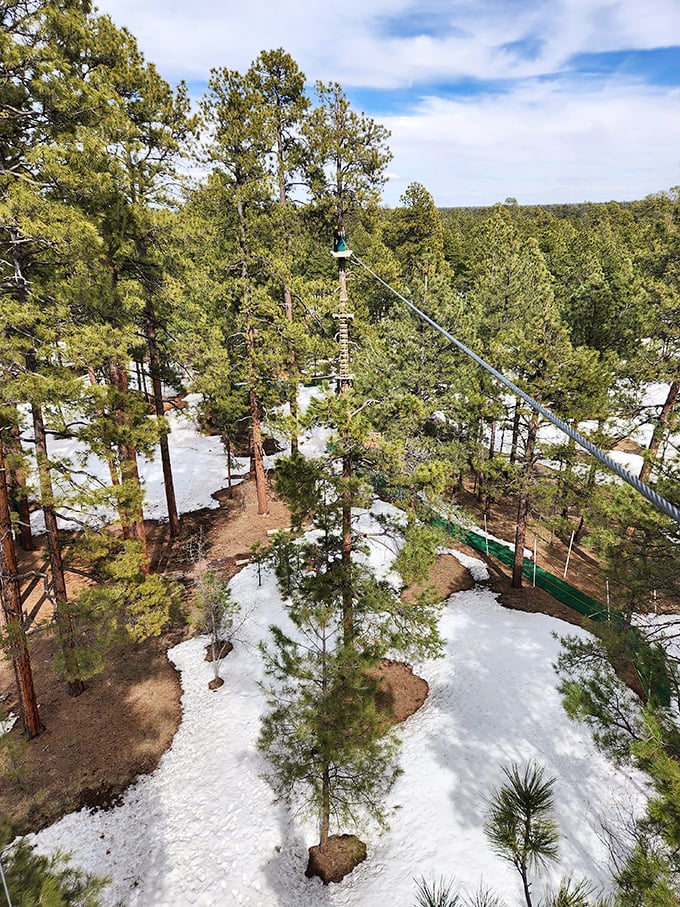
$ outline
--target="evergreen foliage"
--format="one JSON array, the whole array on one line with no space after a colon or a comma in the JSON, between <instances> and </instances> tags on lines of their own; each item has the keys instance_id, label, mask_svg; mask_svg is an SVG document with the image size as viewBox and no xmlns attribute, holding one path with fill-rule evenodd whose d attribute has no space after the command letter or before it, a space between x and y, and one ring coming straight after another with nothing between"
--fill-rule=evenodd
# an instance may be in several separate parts
<instances>
[{"instance_id":1,"label":"evergreen foliage","mask_svg":"<svg viewBox=\"0 0 680 907\"><path fill-rule=\"evenodd\" d=\"M70 865L68 856L59 850L48 856L36 853L32 845L24 838L14 838L9 828L5 824L0 835L0 856L7 890L12 900L13 907L33 907L38 904L47 907L97 907L101 902L100 893L109 880L76 869Z\"/></svg>"},{"instance_id":2,"label":"evergreen foliage","mask_svg":"<svg viewBox=\"0 0 680 907\"><path fill-rule=\"evenodd\" d=\"M511 494L518 503L514 584L521 584L521 559L529 519L550 532L592 545L611 580L611 621L593 641L568 640L559 662L567 712L590 723L600 746L650 773L655 793L638 840L617 875L622 904L670 904L678 882L671 870L679 846L677 672L666 643L634 628L651 601L677 603L679 527L583 461L571 442L546 443L540 420L398 304L385 289L347 260L353 291L354 388L315 401L307 423L332 427L329 464L296 455L300 418L295 397L300 379L335 372L332 233L348 231L355 253L536 398L604 446L645 439L640 477L678 501L677 455L680 252L677 188L631 204L522 207L513 198L491 209L439 209L424 184L412 182L393 211L378 207L390 155L385 127L354 110L339 83L317 83L314 100L305 97L305 76L282 48L262 52L245 73L214 69L198 117L192 117L186 85L173 90L143 57L133 36L81 0L20 0L0 7L0 428L7 465L2 646L30 672L11 535L31 548L29 497L41 504L49 534L49 589L62 646L58 661L74 693L102 665L106 645L121 633L136 641L161 632L179 608L178 587L149 571L138 457L151 457L160 443L172 532L178 532L161 380L201 394L200 416L223 440L229 471L236 453L251 453L261 513L267 509L263 424L284 429L293 455L277 465L277 489L290 502L293 532L276 538L269 557L289 603L290 628L277 630L266 656L272 682L299 704L299 716L273 701L262 735L285 799L301 785L327 816L331 775L338 819L362 804L377 816L397 771L393 741L382 733L366 668L387 652L437 654L436 611L426 597L412 607L360 567L351 510L368 503L376 476L399 488L414 511L424 498L442 503L470 476L483 503ZM513 767L495 801L496 841L523 874L551 850L549 819L533 850L512 850L511 809L549 811L550 787L538 770ZM95 583L72 602L65 584L58 517L114 506L123 538L88 528L70 555ZM406 583L423 581L437 538L412 521L396 565ZM208 572L199 598L214 628L229 600L216 577ZM64 462L51 453L53 435L77 440L87 449L80 462ZM177 165L187 155L211 168L202 184L188 187ZM111 484L95 487L84 474L89 453L107 463ZM588 901L586 886L564 882L554 906ZM665 386L665 400L652 406L646 396L651 384ZM313 543L297 536L311 520L318 534Z\"/></svg>"},{"instance_id":3,"label":"evergreen foliage","mask_svg":"<svg viewBox=\"0 0 680 907\"><path fill-rule=\"evenodd\" d=\"M544 769L534 763L527 764L523 769L514 762L510 767L502 767L507 782L491 795L488 817L484 830L493 849L515 867L521 878L527 907L532 907L529 877L529 870L539 870L550 862L557 859L559 834L557 826L552 816L553 808L553 787L555 779L544 779Z\"/></svg>"},{"instance_id":4,"label":"evergreen foliage","mask_svg":"<svg viewBox=\"0 0 680 907\"><path fill-rule=\"evenodd\" d=\"M446 880L442 878L429 881L424 877L416 881L417 886L416 907L459 907L461 902L459 894L454 891L454 882Z\"/></svg>"}]
</instances>

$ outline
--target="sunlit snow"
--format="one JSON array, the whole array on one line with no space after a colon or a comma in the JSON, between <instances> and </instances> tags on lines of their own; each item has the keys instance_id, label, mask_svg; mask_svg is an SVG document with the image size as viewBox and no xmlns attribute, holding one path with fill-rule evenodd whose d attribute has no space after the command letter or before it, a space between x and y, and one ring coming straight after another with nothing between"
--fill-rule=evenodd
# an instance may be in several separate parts
<instances>
[{"instance_id":1,"label":"sunlit snow","mask_svg":"<svg viewBox=\"0 0 680 907\"><path fill-rule=\"evenodd\" d=\"M285 619L274 577L265 569L259 586L256 566L247 566L230 583L235 597L251 612L234 650L222 664L223 687L213 693L207 687L213 668L203 660L205 638L191 639L168 653L181 674L183 720L170 748L153 774L142 777L126 792L122 805L105 812L71 814L33 837L42 852L58 847L72 852L74 865L112 877L103 904L136 907L228 907L245 904L254 907L374 907L387 899L403 907L413 904L416 878L454 875L472 892L482 880L513 904L522 902L518 875L489 850L483 832L486 799L491 788L501 783L501 765L535 758L556 778L555 801L562 836L560 865L547 876L554 882L560 873L608 883L606 832L644 808L645 792L642 777L613 767L593 746L588 728L568 721L561 707L553 668L560 646L554 634L583 632L546 616L505 610L483 584L450 597L440 622L447 656L413 666L431 685L426 704L401 727L403 773L389 799L397 809L388 832L381 834L371 826L358 830L368 845L368 859L340 884L324 887L319 880L304 878L308 847L318 840L315 826L272 802L272 791L261 777L266 763L254 747L266 701L259 685L264 673L256 644L267 635L269 625ZM220 440L198 436L191 422L181 413L172 417L171 447L182 511L216 505L211 495L227 482ZM399 544L388 540L367 513L357 513L357 522L369 542L368 562L382 575L387 575ZM155 509L148 514L161 516L159 464L145 465L145 482ZM485 579L483 562L455 553L478 581ZM304 450L320 453L326 440L313 432L305 438ZM537 880L534 891L539 896L544 888ZM392 511L378 501L375 509Z\"/></svg>"}]
</instances>

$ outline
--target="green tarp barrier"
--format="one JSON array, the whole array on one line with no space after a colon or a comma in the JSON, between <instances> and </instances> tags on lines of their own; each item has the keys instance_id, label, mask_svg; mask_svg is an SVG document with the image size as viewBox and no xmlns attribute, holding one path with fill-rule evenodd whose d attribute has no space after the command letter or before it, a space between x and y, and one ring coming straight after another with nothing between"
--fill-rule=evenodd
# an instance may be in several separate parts
<instances>
[{"instance_id":1,"label":"green tarp barrier","mask_svg":"<svg viewBox=\"0 0 680 907\"><path fill-rule=\"evenodd\" d=\"M535 585L543 589L565 605L594 620L604 621L608 619L606 608L599 602L537 565L535 569ZM514 551L505 545L469 530L462 530L449 524L440 516L430 515L429 521L438 526L463 543L482 553L488 553L509 566L513 565ZM522 574L533 583L534 577L534 562L524 557Z\"/></svg>"},{"instance_id":2,"label":"green tarp barrier","mask_svg":"<svg viewBox=\"0 0 680 907\"><path fill-rule=\"evenodd\" d=\"M668 708L671 700L671 679L667 670L663 653L658 646L650 646L635 627L627 626L622 616L615 611L608 613L607 608L596 600L540 567L535 566L535 585L543 589L563 604L594 621L612 623L616 628L625 633L629 655L649 696L654 698L658 704ZM421 503L418 508L420 518L442 529L448 534L462 543L484 554L488 553L508 566L512 566L514 559L514 549L446 520L439 514ZM398 505L409 497L403 488L387 488L384 482L374 480L373 485L380 496ZM522 574L533 583L534 575L534 561L524 558Z\"/></svg>"}]
</instances>

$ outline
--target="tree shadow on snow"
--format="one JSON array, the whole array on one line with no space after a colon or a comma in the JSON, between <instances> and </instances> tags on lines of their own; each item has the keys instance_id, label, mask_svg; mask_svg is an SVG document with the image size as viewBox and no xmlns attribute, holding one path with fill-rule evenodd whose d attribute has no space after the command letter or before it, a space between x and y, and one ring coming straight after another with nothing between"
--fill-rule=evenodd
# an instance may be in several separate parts
<instances>
[{"instance_id":1,"label":"tree shadow on snow","mask_svg":"<svg viewBox=\"0 0 680 907\"><path fill-rule=\"evenodd\" d=\"M593 746L587 726L570 722L562 708L552 665L559 651L559 641L552 638L552 632L562 632L563 624L544 615L509 611L497 604L492 593L481 588L452 597L443 621L443 635L448 638L446 657L430 690L429 708L436 712L429 717L426 748L442 771L450 775L451 828L480 829L485 823L489 794L503 782L501 767L512 762L525 763L532 759L545 767L546 775L557 779L555 787L556 816L564 836L562 850L574 875L588 875L593 867L592 847L587 841L600 836L600 816L607 813L621 788L611 768ZM569 834L569 829L582 829L585 834Z\"/></svg>"},{"instance_id":2,"label":"tree shadow on snow","mask_svg":"<svg viewBox=\"0 0 680 907\"><path fill-rule=\"evenodd\" d=\"M307 879L304 874L309 856L309 846L287 807L279 805L276 810L282 844L273 854L263 869L263 873L271 889L277 892L277 907L321 907L334 903L331 892L318 878Z\"/></svg>"}]
</instances>

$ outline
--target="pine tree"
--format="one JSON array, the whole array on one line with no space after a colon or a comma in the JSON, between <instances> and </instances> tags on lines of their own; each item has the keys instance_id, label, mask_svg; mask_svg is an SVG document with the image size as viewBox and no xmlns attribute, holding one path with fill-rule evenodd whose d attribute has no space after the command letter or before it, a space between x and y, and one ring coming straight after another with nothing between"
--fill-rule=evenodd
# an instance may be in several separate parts
<instances>
[{"instance_id":1,"label":"pine tree","mask_svg":"<svg viewBox=\"0 0 680 907\"><path fill-rule=\"evenodd\" d=\"M347 484L345 475L336 475L320 462L306 460L297 453L277 466L277 491L290 501L294 527L311 517L318 532L315 541L276 539L271 555L282 592L287 596L290 629L272 628L273 644L263 649L269 681L270 712L264 719L260 742L272 765L271 782L278 796L297 806L301 800L319 818L321 850L326 847L333 824L357 820L364 812L383 823L387 815L382 803L398 774L395 738L386 732L386 720L376 709L376 681L369 671L387 652L436 655L440 649L435 607L423 597L415 606L403 601L389 584L377 581L355 558L344 558L344 513ZM320 411L345 411L352 397L349 393L320 402ZM358 503L361 484L354 476L349 486L353 505ZM355 416L351 421L354 432L362 423ZM358 551L358 539L352 538L351 552ZM410 559L405 555L400 563L406 568Z\"/></svg>"},{"instance_id":2,"label":"pine tree","mask_svg":"<svg viewBox=\"0 0 680 907\"><path fill-rule=\"evenodd\" d=\"M273 305L265 288L266 280L256 273L261 267L260 232L264 214L271 202L271 177L267 169L267 155L270 150L268 120L252 73L245 76L223 68L212 72L208 90L202 104L203 117L212 134L206 154L217 170L216 181L221 187L222 200L231 207L236 237L235 285L232 290L238 330L245 347L245 380L247 389L250 423L250 450L257 491L258 513L265 514L268 510L261 421L263 400L268 396L266 387L281 368L280 336L271 329L280 317L280 311ZM265 350L264 335L270 342Z\"/></svg>"},{"instance_id":3,"label":"pine tree","mask_svg":"<svg viewBox=\"0 0 680 907\"><path fill-rule=\"evenodd\" d=\"M13 664L19 700L19 706L23 725L28 737L35 737L42 731L42 727L33 682L30 658L23 621L20 583L14 544L5 469L3 431L0 430L0 601L2 608L2 623L3 647L11 656Z\"/></svg>"},{"instance_id":4,"label":"pine tree","mask_svg":"<svg viewBox=\"0 0 680 907\"><path fill-rule=\"evenodd\" d=\"M293 296L293 251L300 227L294 202L295 187L302 175L304 148L301 138L301 128L310 103L304 92L305 78L290 55L279 49L261 53L249 70L260 97L260 105L265 115L265 124L270 136L273 163L272 167L277 196L274 212L272 238L276 256L271 265L281 281L285 316L289 329L286 339L288 351L288 399L291 421L291 453L297 449L298 437L298 411L297 398L300 375L300 348L305 335L295 330Z\"/></svg>"},{"instance_id":5,"label":"pine tree","mask_svg":"<svg viewBox=\"0 0 680 907\"><path fill-rule=\"evenodd\" d=\"M515 867L521 878L527 907L533 907L530 891L529 870L540 868L557 858L558 829L552 817L553 805L552 789L555 779L544 779L544 770L536 764L528 764L522 769L514 763L509 767L502 767L507 782L492 794L489 809L489 815L485 828L485 832L494 850Z\"/></svg>"},{"instance_id":6,"label":"pine tree","mask_svg":"<svg viewBox=\"0 0 680 907\"><path fill-rule=\"evenodd\" d=\"M385 241L399 258L406 283L411 286L414 278L423 286L426 294L429 282L434 275L448 274L448 269L444 254L444 226L442 218L429 191L419 183L411 183L400 199L401 205L390 212L385 225Z\"/></svg>"},{"instance_id":7,"label":"pine tree","mask_svg":"<svg viewBox=\"0 0 680 907\"><path fill-rule=\"evenodd\" d=\"M38 854L25 837L14 838L6 824L0 832L0 859L3 872L3 895L7 896L16 907L27 905L48 905L52 907L98 907L101 902L100 894L109 880L79 870L70 865L70 856L58 850L50 855Z\"/></svg>"}]
</instances>

